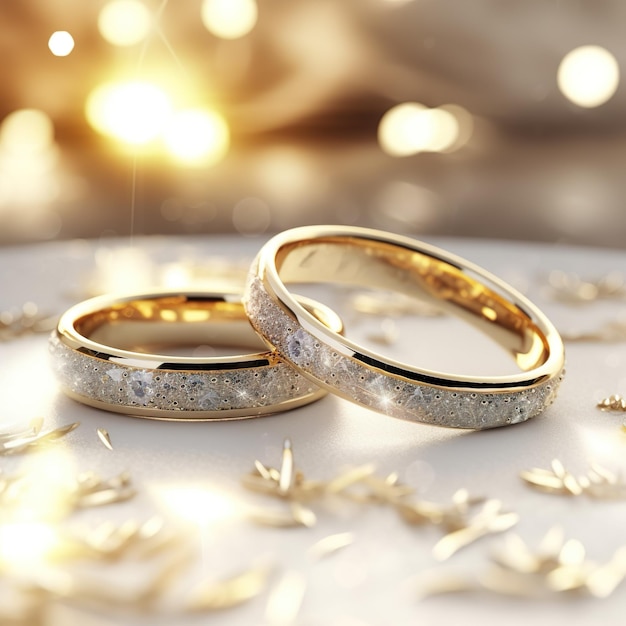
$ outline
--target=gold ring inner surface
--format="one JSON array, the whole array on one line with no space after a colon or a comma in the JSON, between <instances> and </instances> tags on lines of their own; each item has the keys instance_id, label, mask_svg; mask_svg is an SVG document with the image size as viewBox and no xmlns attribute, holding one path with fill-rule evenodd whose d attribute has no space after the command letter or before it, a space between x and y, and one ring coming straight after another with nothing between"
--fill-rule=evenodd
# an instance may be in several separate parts
<instances>
[{"instance_id":1,"label":"gold ring inner surface","mask_svg":"<svg viewBox=\"0 0 626 626\"><path fill-rule=\"evenodd\" d=\"M72 324L76 332L92 341L111 348L148 354L161 353L181 355L202 347L208 350L208 354L216 356L230 354L238 348L265 353L269 349L249 323L241 301L196 295L170 295L139 297L135 299L125 299L79 316ZM299 297L300 304L326 326L335 332L343 332L343 326L340 319L326 307L304 297Z\"/></svg>"},{"instance_id":2,"label":"gold ring inner surface","mask_svg":"<svg viewBox=\"0 0 626 626\"><path fill-rule=\"evenodd\" d=\"M181 295L169 295L161 297L150 297L125 300L86 314L76 319L73 325L76 332L92 341L111 348L149 354L153 353L188 354L203 346L214 355L218 347L221 354L231 354L230 348L244 348L263 353L267 348L250 326L240 302Z\"/></svg>"},{"instance_id":3,"label":"gold ring inner surface","mask_svg":"<svg viewBox=\"0 0 626 626\"><path fill-rule=\"evenodd\" d=\"M462 318L488 335L512 354L518 366L526 372L546 362L550 354L548 337L524 309L473 276L461 267L443 259L396 244L350 236L329 236L307 241L283 244L277 252L276 267L281 280L287 283L314 283L327 282L397 292L423 301Z\"/></svg>"}]
</instances>

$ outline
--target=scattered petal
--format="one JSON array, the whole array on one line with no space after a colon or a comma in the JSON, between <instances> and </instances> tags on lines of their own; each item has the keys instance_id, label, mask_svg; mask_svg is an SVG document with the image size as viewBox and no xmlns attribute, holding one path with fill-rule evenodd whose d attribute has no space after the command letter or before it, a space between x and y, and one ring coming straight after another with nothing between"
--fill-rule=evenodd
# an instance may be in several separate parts
<instances>
[{"instance_id":1,"label":"scattered petal","mask_svg":"<svg viewBox=\"0 0 626 626\"><path fill-rule=\"evenodd\" d=\"M520 472L520 477L526 482L533 486L549 492L562 492L563 488L563 480L552 474L547 474L542 470L535 469Z\"/></svg>"},{"instance_id":2,"label":"scattered petal","mask_svg":"<svg viewBox=\"0 0 626 626\"><path fill-rule=\"evenodd\" d=\"M41 432L41 427L37 419L28 430L28 434L19 433L14 436L10 436L4 435L2 440L0 440L0 455L8 455L17 454L40 449L62 438L77 428L81 424L77 422L65 425L51 431Z\"/></svg>"},{"instance_id":3,"label":"scattered petal","mask_svg":"<svg viewBox=\"0 0 626 626\"><path fill-rule=\"evenodd\" d=\"M294 459L290 439L285 439L283 446L283 451L282 460L278 485L279 491L284 494L288 493L293 486L294 472Z\"/></svg>"},{"instance_id":4,"label":"scattered petal","mask_svg":"<svg viewBox=\"0 0 626 626\"><path fill-rule=\"evenodd\" d=\"M605 598L611 595L622 582L626 576L626 546L617 550L609 562L599 567L589 574L586 581L587 588L592 595L599 598Z\"/></svg>"},{"instance_id":5,"label":"scattered petal","mask_svg":"<svg viewBox=\"0 0 626 626\"><path fill-rule=\"evenodd\" d=\"M265 614L266 622L273 626L288 626L294 623L300 611L306 589L306 580L302 574L296 571L288 571L281 578L271 591L266 607Z\"/></svg>"},{"instance_id":6,"label":"scattered petal","mask_svg":"<svg viewBox=\"0 0 626 626\"><path fill-rule=\"evenodd\" d=\"M563 546L559 554L559 558L558 559L560 564L566 566L578 566L585 562L585 549L582 543L578 540L570 539Z\"/></svg>"},{"instance_id":7,"label":"scattered petal","mask_svg":"<svg viewBox=\"0 0 626 626\"><path fill-rule=\"evenodd\" d=\"M107 430L102 428L97 428L97 434L100 440L104 446L108 449L112 451L113 447L110 438L110 436Z\"/></svg>"},{"instance_id":8,"label":"scattered petal","mask_svg":"<svg viewBox=\"0 0 626 626\"><path fill-rule=\"evenodd\" d=\"M507 513L505 514L498 514L489 519L479 519L475 521L470 525L447 534L435 544L432 552L435 559L442 561L449 558L462 548L467 546L473 543L479 539L490 534L502 532L508 530L516 524L519 520L519 516L515 513Z\"/></svg>"},{"instance_id":9,"label":"scattered petal","mask_svg":"<svg viewBox=\"0 0 626 626\"><path fill-rule=\"evenodd\" d=\"M294 520L299 523L303 526L308 527L313 527L317 522L317 518L313 511L297 502L291 502L291 510Z\"/></svg>"},{"instance_id":10,"label":"scattered petal","mask_svg":"<svg viewBox=\"0 0 626 626\"><path fill-rule=\"evenodd\" d=\"M249 509L247 517L253 522L264 526L289 528L290 527L296 527L304 525L303 520L296 517L292 508L285 510L276 510L261 508Z\"/></svg>"},{"instance_id":11,"label":"scattered petal","mask_svg":"<svg viewBox=\"0 0 626 626\"><path fill-rule=\"evenodd\" d=\"M597 404L597 408L606 411L622 412L626 412L626 399L619 395L615 394L603 399Z\"/></svg>"},{"instance_id":12,"label":"scattered petal","mask_svg":"<svg viewBox=\"0 0 626 626\"><path fill-rule=\"evenodd\" d=\"M473 576L469 575L458 574L454 572L439 573L435 571L428 571L421 574L418 578L416 588L418 599L423 600L433 596L448 594L465 593L480 590L480 586L477 580Z\"/></svg>"},{"instance_id":13,"label":"scattered petal","mask_svg":"<svg viewBox=\"0 0 626 626\"><path fill-rule=\"evenodd\" d=\"M459 585L448 584L449 580L456 581L460 576L446 572L439 581L434 573L429 583L436 588L442 583L445 591L446 585L453 592L459 591L482 590L502 595L532 598L544 598L565 593L586 593L599 598L609 597L620 584L626 575L626 546L619 549L607 564L598 565L586 559L584 546L577 540L564 541L561 528L555 527L546 534L537 553L530 550L520 537L512 534L506 536L502 549L492 559L492 563L483 571L472 576L460 578Z\"/></svg>"},{"instance_id":14,"label":"scattered petal","mask_svg":"<svg viewBox=\"0 0 626 626\"><path fill-rule=\"evenodd\" d=\"M626 481L604 468L596 464L592 464L586 475L576 478L566 470L560 461L554 460L552 464L552 470L548 470L536 468L520 472L520 476L527 484L544 492L575 496L587 495L594 498L612 500L626 498Z\"/></svg>"},{"instance_id":15,"label":"scattered petal","mask_svg":"<svg viewBox=\"0 0 626 626\"><path fill-rule=\"evenodd\" d=\"M333 494L338 494L345 491L352 486L363 481L374 473L376 467L372 464L367 464L349 470L338 476L329 482L326 486L326 493Z\"/></svg>"},{"instance_id":16,"label":"scattered petal","mask_svg":"<svg viewBox=\"0 0 626 626\"><path fill-rule=\"evenodd\" d=\"M216 581L212 580L204 581L192 589L187 598L185 605L187 610L192 611L222 610L240 605L259 595L266 587L271 569L266 566L257 566L230 578Z\"/></svg>"},{"instance_id":17,"label":"scattered petal","mask_svg":"<svg viewBox=\"0 0 626 626\"><path fill-rule=\"evenodd\" d=\"M348 532L330 535L318 541L309 548L309 556L315 560L321 559L333 554L338 551L352 544L354 540L353 534Z\"/></svg>"}]
</instances>

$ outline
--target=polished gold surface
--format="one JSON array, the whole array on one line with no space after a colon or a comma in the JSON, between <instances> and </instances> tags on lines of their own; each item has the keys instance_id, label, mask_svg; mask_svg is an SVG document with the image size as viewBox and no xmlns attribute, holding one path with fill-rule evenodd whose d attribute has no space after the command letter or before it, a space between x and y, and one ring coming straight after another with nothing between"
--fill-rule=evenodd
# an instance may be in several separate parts
<instances>
[{"instance_id":1,"label":"polished gold surface","mask_svg":"<svg viewBox=\"0 0 626 626\"><path fill-rule=\"evenodd\" d=\"M520 368L527 371L546 364L559 370L563 363L563 344L554 326L529 300L495 276L472 263L437 248L410 238L359 227L312 226L293 229L274 237L265 248L259 260L259 272L287 307L292 301L290 297L282 299L289 292L284 285L292 283L332 283L398 292L425 302L464 319L478 328L512 353ZM302 319L306 324L311 318L305 312ZM342 345L350 346L350 340L341 338ZM354 350L368 354L367 349Z\"/></svg>"},{"instance_id":2,"label":"polished gold surface","mask_svg":"<svg viewBox=\"0 0 626 626\"><path fill-rule=\"evenodd\" d=\"M359 227L313 226L292 229L275 236L261 250L253 266L257 278L249 283L246 298L247 311L254 326L278 352L319 384L344 397L400 417L463 427L481 428L524 420L541 412L554 398L564 368L564 345L554 325L531 301L489 272L472 263L438 248L407 237ZM521 372L505 375L475 376L433 371L398 361L364 347L321 326L291 295L290 285L296 283L329 283L399 293L437 307L466 321L483 332L512 355ZM406 408L407 398L422 394L421 387L435 392L435 399L442 404L435 416L429 400L411 409ZM334 360L334 369L348 372L347 376L326 373L320 362ZM277 330L271 319L285 314L294 322ZM374 387L386 387L384 395L393 398L393 404L377 401ZM302 354L316 345L329 353L303 359ZM492 415L484 419L481 415L491 406ZM496 406L500 401L507 405L497 412ZM276 307L275 311L266 314L267 307ZM519 409L516 414L511 413L511 406Z\"/></svg>"},{"instance_id":3,"label":"polished gold surface","mask_svg":"<svg viewBox=\"0 0 626 626\"><path fill-rule=\"evenodd\" d=\"M206 420L235 419L269 414L307 404L325 395L325 391L307 381L273 351L267 349L248 323L239 294L161 292L127 296L101 296L76 305L63 315L51 340L53 364L64 392L72 398L97 408L155 419ZM311 314L338 333L343 331L341 319L325 306L301 297L300 302ZM241 353L242 347L256 351Z\"/></svg>"},{"instance_id":4,"label":"polished gold surface","mask_svg":"<svg viewBox=\"0 0 626 626\"><path fill-rule=\"evenodd\" d=\"M74 322L73 327L83 337L110 347L126 350L151 353L187 347L192 349L202 346L214 349L247 348L265 351L265 347L248 322L240 302L233 302L220 298L178 295L129 300L83 315Z\"/></svg>"},{"instance_id":5,"label":"polished gold surface","mask_svg":"<svg viewBox=\"0 0 626 626\"><path fill-rule=\"evenodd\" d=\"M156 361L167 361L181 365L221 367L222 362L229 368L233 363L255 362L262 358L269 362L275 358L249 324L239 294L194 293L152 293L124 296L100 296L75 305L60 318L57 331L64 341L73 348L108 354L121 358L146 359L146 366L153 366ZM304 308L322 324L338 333L343 333L343 322L330 308L300 295L299 300ZM170 349L212 347L220 351L219 358L189 356L184 354L170 354ZM238 348L254 349L255 353L231 352Z\"/></svg>"},{"instance_id":6,"label":"polished gold surface","mask_svg":"<svg viewBox=\"0 0 626 626\"><path fill-rule=\"evenodd\" d=\"M329 282L397 292L420 300L463 318L491 336L511 352L522 369L531 369L547 359L549 349L545 336L525 311L451 261L443 260L434 255L371 238L322 236L313 240L286 244L277 251L276 267L280 277L285 283L310 282Z\"/></svg>"}]
</instances>

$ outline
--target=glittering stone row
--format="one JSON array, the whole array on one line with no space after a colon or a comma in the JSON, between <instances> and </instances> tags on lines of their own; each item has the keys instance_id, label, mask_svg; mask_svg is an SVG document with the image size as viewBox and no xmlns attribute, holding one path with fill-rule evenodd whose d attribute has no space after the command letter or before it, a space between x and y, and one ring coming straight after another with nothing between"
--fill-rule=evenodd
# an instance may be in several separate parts
<instances>
[{"instance_id":1,"label":"glittering stone row","mask_svg":"<svg viewBox=\"0 0 626 626\"><path fill-rule=\"evenodd\" d=\"M112 405L151 408L155 410L182 411L223 411L238 409L269 407L319 391L317 387L285 363L228 370L202 370L188 371L145 369L119 364L83 353L68 347L54 333L49 344L55 372L61 385L74 394Z\"/></svg>"},{"instance_id":2,"label":"glittering stone row","mask_svg":"<svg viewBox=\"0 0 626 626\"><path fill-rule=\"evenodd\" d=\"M269 341L281 356L310 375L323 386L362 405L395 417L450 427L477 429L489 428L522 422L539 414L554 400L562 375L529 389L511 392L493 392L450 390L424 384L416 384L373 369L357 360L340 354L335 350L307 332L268 295L260 279L250 276L243 305L254 328Z\"/></svg>"}]
</instances>

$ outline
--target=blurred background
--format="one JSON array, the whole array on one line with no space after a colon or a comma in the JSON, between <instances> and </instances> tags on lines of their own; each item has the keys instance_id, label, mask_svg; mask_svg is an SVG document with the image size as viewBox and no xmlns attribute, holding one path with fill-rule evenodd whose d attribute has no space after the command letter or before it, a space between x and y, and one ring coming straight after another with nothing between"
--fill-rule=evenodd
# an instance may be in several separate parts
<instances>
[{"instance_id":1,"label":"blurred background","mask_svg":"<svg viewBox=\"0 0 626 626\"><path fill-rule=\"evenodd\" d=\"M0 91L0 244L62 239L153 234L239 233L252 236L301 224L328 223L360 224L405 233L549 241L623 247L626 227L623 199L626 193L626 91L619 80L626 63L626 4L615 0L187 0L178 3L163 0L6 0L0 4L0 52L3 58Z\"/></svg>"}]
</instances>

